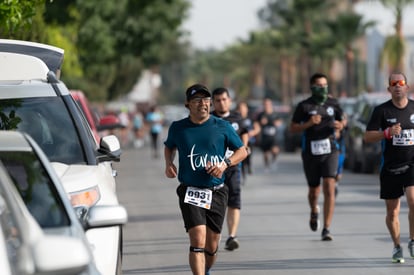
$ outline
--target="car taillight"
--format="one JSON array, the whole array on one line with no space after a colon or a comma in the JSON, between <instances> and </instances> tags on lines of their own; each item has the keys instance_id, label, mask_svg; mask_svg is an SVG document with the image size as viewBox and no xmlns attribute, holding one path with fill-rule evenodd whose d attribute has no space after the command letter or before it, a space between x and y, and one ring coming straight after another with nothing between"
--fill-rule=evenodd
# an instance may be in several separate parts
<instances>
[{"instance_id":1,"label":"car taillight","mask_svg":"<svg viewBox=\"0 0 414 275\"><path fill-rule=\"evenodd\" d=\"M90 189L83 190L79 192L69 194L71 203L73 207L78 207L82 206L87 207L91 207L96 204L99 200L100 198L100 194L99 189L97 186Z\"/></svg>"}]
</instances>

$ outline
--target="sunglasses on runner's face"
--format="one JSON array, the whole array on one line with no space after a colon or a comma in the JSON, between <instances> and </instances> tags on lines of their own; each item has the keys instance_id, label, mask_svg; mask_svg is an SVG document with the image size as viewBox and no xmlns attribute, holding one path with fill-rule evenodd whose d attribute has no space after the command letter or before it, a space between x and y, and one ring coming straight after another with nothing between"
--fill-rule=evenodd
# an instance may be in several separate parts
<instances>
[{"instance_id":1,"label":"sunglasses on runner's face","mask_svg":"<svg viewBox=\"0 0 414 275\"><path fill-rule=\"evenodd\" d=\"M398 84L400 86L405 86L406 83L405 80L391 80L390 82L390 86L394 86L393 87L397 85Z\"/></svg>"}]
</instances>

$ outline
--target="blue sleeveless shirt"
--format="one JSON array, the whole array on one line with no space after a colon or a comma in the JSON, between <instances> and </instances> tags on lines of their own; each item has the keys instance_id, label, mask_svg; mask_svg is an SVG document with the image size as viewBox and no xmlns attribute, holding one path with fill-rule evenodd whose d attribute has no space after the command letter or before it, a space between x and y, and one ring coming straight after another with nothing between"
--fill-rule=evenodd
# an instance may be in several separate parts
<instances>
[{"instance_id":1,"label":"blue sleeveless shirt","mask_svg":"<svg viewBox=\"0 0 414 275\"><path fill-rule=\"evenodd\" d=\"M215 163L221 163L224 165L223 161L225 157L225 153L227 148L234 151L244 146L238 135L229 122L213 116L211 116L208 120L202 124L196 124L192 123L189 117L172 123L168 131L168 135L164 144L167 148L172 149L176 148L178 152L179 167L178 168L178 180L185 185L204 188L219 185L224 182L224 172L222 178L217 178L212 176L207 173L205 168L208 162Z\"/></svg>"}]
</instances>

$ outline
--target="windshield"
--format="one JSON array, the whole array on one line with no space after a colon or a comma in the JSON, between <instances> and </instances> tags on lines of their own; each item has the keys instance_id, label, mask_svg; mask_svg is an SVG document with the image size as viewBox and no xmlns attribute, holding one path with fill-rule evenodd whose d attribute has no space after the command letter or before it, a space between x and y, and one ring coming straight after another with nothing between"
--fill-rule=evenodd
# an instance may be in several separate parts
<instances>
[{"instance_id":1,"label":"windshield","mask_svg":"<svg viewBox=\"0 0 414 275\"><path fill-rule=\"evenodd\" d=\"M43 98L31 98L9 99L0 100L0 129L7 130L16 130L28 133L39 145L52 162L60 162L68 164L86 164L86 158L82 149L80 140L73 122L62 99L58 97L45 97Z\"/></svg>"},{"instance_id":2,"label":"windshield","mask_svg":"<svg viewBox=\"0 0 414 275\"><path fill-rule=\"evenodd\" d=\"M60 227L69 225L69 219L59 195L54 185L43 166L37 157L33 152L1 152L0 159L3 163L9 175L23 199L29 211L33 216L42 228Z\"/></svg>"}]
</instances>

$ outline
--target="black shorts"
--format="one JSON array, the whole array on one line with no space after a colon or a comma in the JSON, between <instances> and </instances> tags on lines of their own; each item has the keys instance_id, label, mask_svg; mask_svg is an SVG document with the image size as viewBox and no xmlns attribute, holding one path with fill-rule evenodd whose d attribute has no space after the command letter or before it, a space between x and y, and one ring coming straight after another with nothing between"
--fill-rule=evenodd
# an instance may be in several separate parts
<instances>
[{"instance_id":1,"label":"black shorts","mask_svg":"<svg viewBox=\"0 0 414 275\"><path fill-rule=\"evenodd\" d=\"M267 136L263 135L261 138L260 143L260 147L263 152L270 151L273 147L278 146L277 141L275 136Z\"/></svg>"},{"instance_id":2,"label":"black shorts","mask_svg":"<svg viewBox=\"0 0 414 275\"><path fill-rule=\"evenodd\" d=\"M228 194L228 187L224 183L223 187L217 190L213 191L212 202L210 209L206 209L195 206L184 202L185 192L186 194L187 185L181 184L177 187L176 191L179 198L179 203L186 231L197 225L206 225L212 230L217 233L221 233L222 227L224 220L227 206Z\"/></svg>"},{"instance_id":3,"label":"black shorts","mask_svg":"<svg viewBox=\"0 0 414 275\"><path fill-rule=\"evenodd\" d=\"M386 169L381 169L380 176L380 199L397 199L404 195L405 188L409 186L414 186L414 168L412 165L406 173L398 175L391 175L384 170Z\"/></svg>"},{"instance_id":4,"label":"black shorts","mask_svg":"<svg viewBox=\"0 0 414 275\"><path fill-rule=\"evenodd\" d=\"M323 178L335 178L337 173L338 165L339 152L335 150L335 152L328 154L316 156L304 153L302 153L303 168L304 170L308 185L308 186L315 187L319 186L321 182L320 179Z\"/></svg>"},{"instance_id":5,"label":"black shorts","mask_svg":"<svg viewBox=\"0 0 414 275\"><path fill-rule=\"evenodd\" d=\"M241 175L240 168L239 166L235 166L228 169L225 173L225 183L228 187L228 206L234 208L241 209Z\"/></svg>"}]
</instances>

